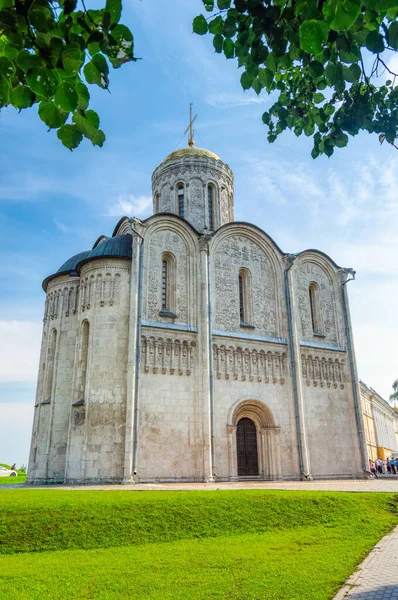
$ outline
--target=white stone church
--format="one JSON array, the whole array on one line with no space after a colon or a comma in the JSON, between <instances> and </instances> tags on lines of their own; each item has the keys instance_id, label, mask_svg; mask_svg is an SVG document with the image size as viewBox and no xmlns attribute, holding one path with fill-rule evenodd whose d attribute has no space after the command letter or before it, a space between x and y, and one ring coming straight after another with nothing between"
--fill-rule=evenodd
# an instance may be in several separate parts
<instances>
[{"instance_id":1,"label":"white stone church","mask_svg":"<svg viewBox=\"0 0 398 600\"><path fill-rule=\"evenodd\" d=\"M28 482L96 483L261 480L363 477L368 463L346 287L354 272L340 267L324 253L315 249L287 255L264 231L251 223L234 221L234 183L232 170L213 152L194 147L192 137L188 147L169 154L152 174L153 215L143 221L123 217L110 237L100 235L92 249L76 254L45 280L46 303L28 477Z\"/></svg>"}]
</instances>

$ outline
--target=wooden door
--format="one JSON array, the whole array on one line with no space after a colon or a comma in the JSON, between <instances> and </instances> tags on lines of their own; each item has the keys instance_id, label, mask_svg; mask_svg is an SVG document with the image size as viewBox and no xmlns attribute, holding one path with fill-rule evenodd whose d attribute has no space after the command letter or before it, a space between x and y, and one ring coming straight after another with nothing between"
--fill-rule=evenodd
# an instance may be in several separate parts
<instances>
[{"instance_id":1,"label":"wooden door","mask_svg":"<svg viewBox=\"0 0 398 600\"><path fill-rule=\"evenodd\" d=\"M238 422L237 429L237 454L238 476L258 476L257 438L256 433L256 427L253 421L248 418L243 418Z\"/></svg>"}]
</instances>

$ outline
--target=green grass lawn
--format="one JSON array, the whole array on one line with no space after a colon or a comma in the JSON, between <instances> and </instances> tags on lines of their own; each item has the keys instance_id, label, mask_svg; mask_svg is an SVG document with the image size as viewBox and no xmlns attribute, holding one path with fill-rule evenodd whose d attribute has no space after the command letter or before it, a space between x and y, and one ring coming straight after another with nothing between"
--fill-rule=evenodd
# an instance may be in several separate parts
<instances>
[{"instance_id":1,"label":"green grass lawn","mask_svg":"<svg viewBox=\"0 0 398 600\"><path fill-rule=\"evenodd\" d=\"M0 494L0 598L24 600L61 599L98 599L129 598L151 600L160 599L329 600L359 562L383 535L398 523L397 512L398 496L393 494L363 494L251 490L246 491L166 492L23 490L3 489Z\"/></svg>"},{"instance_id":2,"label":"green grass lawn","mask_svg":"<svg viewBox=\"0 0 398 600\"><path fill-rule=\"evenodd\" d=\"M27 477L26 473L22 473L24 474L18 474L17 476L1 477L0 478L0 487L1 485L18 484L25 483Z\"/></svg>"}]
</instances>

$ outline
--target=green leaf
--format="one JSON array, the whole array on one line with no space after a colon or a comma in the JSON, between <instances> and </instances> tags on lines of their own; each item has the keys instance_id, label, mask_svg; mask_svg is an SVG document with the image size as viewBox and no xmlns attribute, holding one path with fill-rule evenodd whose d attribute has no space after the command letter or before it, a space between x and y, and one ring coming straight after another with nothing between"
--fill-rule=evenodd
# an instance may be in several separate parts
<instances>
[{"instance_id":1,"label":"green leaf","mask_svg":"<svg viewBox=\"0 0 398 600\"><path fill-rule=\"evenodd\" d=\"M119 22L121 16L122 8L122 4L121 0L106 0L106 2L105 11L106 11L110 14L111 18L111 25L113 25Z\"/></svg>"},{"instance_id":2,"label":"green leaf","mask_svg":"<svg viewBox=\"0 0 398 600\"><path fill-rule=\"evenodd\" d=\"M63 111L72 112L78 107L79 97L77 92L73 85L69 81L64 81L58 85L56 91L54 101L57 107Z\"/></svg>"},{"instance_id":3,"label":"green leaf","mask_svg":"<svg viewBox=\"0 0 398 600\"><path fill-rule=\"evenodd\" d=\"M384 39L382 35L378 33L379 32L375 30L369 32L366 38L366 48L374 53L380 53L384 51Z\"/></svg>"},{"instance_id":4,"label":"green leaf","mask_svg":"<svg viewBox=\"0 0 398 600\"><path fill-rule=\"evenodd\" d=\"M213 44L215 51L215 52L220 53L222 52L223 46L223 36L219 34L217 35L215 35L213 39Z\"/></svg>"},{"instance_id":5,"label":"green leaf","mask_svg":"<svg viewBox=\"0 0 398 600\"><path fill-rule=\"evenodd\" d=\"M77 4L77 0L64 0L64 11L66 15L70 14L71 13L76 9Z\"/></svg>"},{"instance_id":6,"label":"green leaf","mask_svg":"<svg viewBox=\"0 0 398 600\"><path fill-rule=\"evenodd\" d=\"M49 128L58 128L65 123L68 117L68 113L60 110L57 107L53 102L45 102L40 102L38 112L41 119Z\"/></svg>"},{"instance_id":7,"label":"green leaf","mask_svg":"<svg viewBox=\"0 0 398 600\"><path fill-rule=\"evenodd\" d=\"M361 0L329 0L321 7L326 20L329 24L330 28L336 31L346 31L351 27L358 17L361 9Z\"/></svg>"},{"instance_id":8,"label":"green leaf","mask_svg":"<svg viewBox=\"0 0 398 600\"><path fill-rule=\"evenodd\" d=\"M79 130L76 125L66 124L68 125L62 125L59 129L57 133L58 138L60 139L64 146L72 151L77 147L78 147L81 142L83 138L83 134Z\"/></svg>"},{"instance_id":9,"label":"green leaf","mask_svg":"<svg viewBox=\"0 0 398 600\"><path fill-rule=\"evenodd\" d=\"M219 9L227 9L229 8L231 4L231 0L217 0L217 5Z\"/></svg>"},{"instance_id":10,"label":"green leaf","mask_svg":"<svg viewBox=\"0 0 398 600\"><path fill-rule=\"evenodd\" d=\"M98 129L100 124L100 120L98 114L93 110L88 110L84 112L84 116L95 129Z\"/></svg>"},{"instance_id":11,"label":"green leaf","mask_svg":"<svg viewBox=\"0 0 398 600\"><path fill-rule=\"evenodd\" d=\"M8 79L7 79L2 75L0 75L0 108L9 104L10 94L10 87Z\"/></svg>"},{"instance_id":12,"label":"green leaf","mask_svg":"<svg viewBox=\"0 0 398 600\"><path fill-rule=\"evenodd\" d=\"M216 34L220 34L223 32L224 22L223 18L219 15L211 21L209 22L208 27L209 32L216 35Z\"/></svg>"},{"instance_id":13,"label":"green leaf","mask_svg":"<svg viewBox=\"0 0 398 600\"><path fill-rule=\"evenodd\" d=\"M48 18L49 12L48 10L44 10L39 8L34 8L28 12L28 19L31 24L38 32L46 33L52 29L54 22Z\"/></svg>"},{"instance_id":14,"label":"green leaf","mask_svg":"<svg viewBox=\"0 0 398 600\"><path fill-rule=\"evenodd\" d=\"M105 140L105 136L103 132L98 129L99 121L98 115L93 111L87 111L84 115L78 113L74 114L72 118L74 122L83 135L91 141L95 145L102 146Z\"/></svg>"},{"instance_id":15,"label":"green leaf","mask_svg":"<svg viewBox=\"0 0 398 600\"><path fill-rule=\"evenodd\" d=\"M398 7L398 0L366 0L364 3L367 8L376 12L384 12L394 8Z\"/></svg>"},{"instance_id":16,"label":"green leaf","mask_svg":"<svg viewBox=\"0 0 398 600\"><path fill-rule=\"evenodd\" d=\"M309 66L308 70L311 76L315 79L319 78L323 74L324 70L323 65L320 63L316 61L312 61Z\"/></svg>"},{"instance_id":17,"label":"green leaf","mask_svg":"<svg viewBox=\"0 0 398 600\"><path fill-rule=\"evenodd\" d=\"M61 56L62 63L65 71L72 73L77 73L81 67L83 62L82 53L80 46L77 42L72 42L62 51Z\"/></svg>"},{"instance_id":18,"label":"green leaf","mask_svg":"<svg viewBox=\"0 0 398 600\"><path fill-rule=\"evenodd\" d=\"M98 53L93 57L91 61L84 66L84 74L86 79L88 83L97 85L103 88L107 88L109 84L108 74L109 70L109 67L103 55Z\"/></svg>"},{"instance_id":19,"label":"green leaf","mask_svg":"<svg viewBox=\"0 0 398 600\"><path fill-rule=\"evenodd\" d=\"M259 95L263 87L259 79L258 78L254 78L252 83L252 87L256 93L258 95Z\"/></svg>"},{"instance_id":20,"label":"green leaf","mask_svg":"<svg viewBox=\"0 0 398 600\"><path fill-rule=\"evenodd\" d=\"M235 53L235 45L233 41L229 38L225 38L223 43L223 47L224 55L225 55L227 59L233 58Z\"/></svg>"},{"instance_id":21,"label":"green leaf","mask_svg":"<svg viewBox=\"0 0 398 600\"><path fill-rule=\"evenodd\" d=\"M6 78L10 78L14 75L15 71L14 65L12 61L9 59L5 57L0 57L0 75L2 75Z\"/></svg>"},{"instance_id":22,"label":"green leaf","mask_svg":"<svg viewBox=\"0 0 398 600\"><path fill-rule=\"evenodd\" d=\"M203 35L207 33L208 31L208 24L204 16L202 15L198 15L200 16L195 17L193 21L193 32L199 35Z\"/></svg>"},{"instance_id":23,"label":"green leaf","mask_svg":"<svg viewBox=\"0 0 398 600\"><path fill-rule=\"evenodd\" d=\"M89 103L90 95L87 87L84 83L80 82L79 81L76 85L76 90L78 94L78 108L82 110L86 109Z\"/></svg>"},{"instance_id":24,"label":"green leaf","mask_svg":"<svg viewBox=\"0 0 398 600\"><path fill-rule=\"evenodd\" d=\"M324 101L325 98L323 94L319 92L317 93L315 93L313 97L314 103L318 104Z\"/></svg>"},{"instance_id":25,"label":"green leaf","mask_svg":"<svg viewBox=\"0 0 398 600\"><path fill-rule=\"evenodd\" d=\"M43 67L43 61L38 55L30 53L28 50L24 49L18 53L16 60L19 67L26 73L30 69Z\"/></svg>"},{"instance_id":26,"label":"green leaf","mask_svg":"<svg viewBox=\"0 0 398 600\"><path fill-rule=\"evenodd\" d=\"M54 75L52 71L45 68L36 68L28 71L26 78L27 83L33 92L38 95L42 97L49 98L53 96L55 90L56 84L56 80Z\"/></svg>"},{"instance_id":27,"label":"green leaf","mask_svg":"<svg viewBox=\"0 0 398 600\"><path fill-rule=\"evenodd\" d=\"M272 84L274 77L274 75L272 71L266 68L265 69L261 68L259 71L258 77L263 87L267 88Z\"/></svg>"},{"instance_id":28,"label":"green leaf","mask_svg":"<svg viewBox=\"0 0 398 600\"><path fill-rule=\"evenodd\" d=\"M10 96L10 102L15 108L20 109L25 109L30 107L33 105L35 97L29 87L22 85L18 85L11 89Z\"/></svg>"},{"instance_id":29,"label":"green leaf","mask_svg":"<svg viewBox=\"0 0 398 600\"><path fill-rule=\"evenodd\" d=\"M2 10L8 8L12 8L14 5L14 0L0 0L0 10Z\"/></svg>"},{"instance_id":30,"label":"green leaf","mask_svg":"<svg viewBox=\"0 0 398 600\"><path fill-rule=\"evenodd\" d=\"M398 50L398 23L395 21L390 24L388 31L388 37L389 45L395 49L396 50Z\"/></svg>"},{"instance_id":31,"label":"green leaf","mask_svg":"<svg viewBox=\"0 0 398 600\"><path fill-rule=\"evenodd\" d=\"M244 71L240 79L241 84L243 89L246 90L251 88L253 79L246 71Z\"/></svg>"},{"instance_id":32,"label":"green leaf","mask_svg":"<svg viewBox=\"0 0 398 600\"><path fill-rule=\"evenodd\" d=\"M302 24L299 31L300 39L300 45L301 49L310 54L317 54L321 52L328 38L329 28L326 22L319 20L308 20Z\"/></svg>"},{"instance_id":33,"label":"green leaf","mask_svg":"<svg viewBox=\"0 0 398 600\"><path fill-rule=\"evenodd\" d=\"M133 51L133 35L128 27L120 24L115 26L112 30L111 33L112 38L116 41L117 56L116 57L122 60L128 58L132 59Z\"/></svg>"}]
</instances>

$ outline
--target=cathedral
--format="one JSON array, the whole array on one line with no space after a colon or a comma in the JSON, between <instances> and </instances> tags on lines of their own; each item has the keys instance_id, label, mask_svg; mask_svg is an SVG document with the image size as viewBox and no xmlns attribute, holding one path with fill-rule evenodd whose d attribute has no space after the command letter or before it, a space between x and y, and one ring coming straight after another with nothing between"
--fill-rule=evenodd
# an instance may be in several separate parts
<instances>
[{"instance_id":1,"label":"cathedral","mask_svg":"<svg viewBox=\"0 0 398 600\"><path fill-rule=\"evenodd\" d=\"M268 234L254 224L234 221L234 180L232 171L214 152L194 146L192 128L188 147L169 153L152 175L153 215L143 221L125 216L117 224L111 237L101 235L91 248L75 255L42 282L46 297L40 361L28 474L29 483L105 483L323 479L364 477L369 467L346 285L354 276L352 269L341 268L322 251L310 249L294 254L284 252Z\"/></svg>"}]
</instances>

